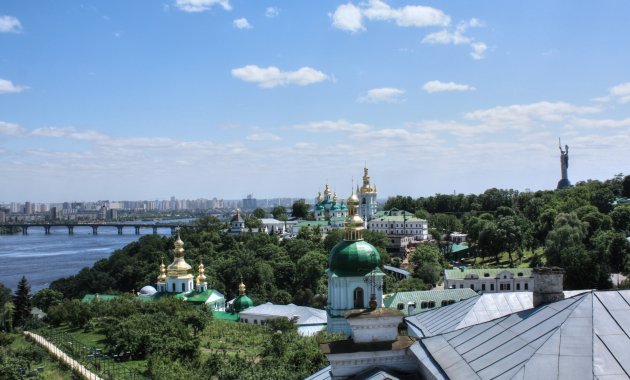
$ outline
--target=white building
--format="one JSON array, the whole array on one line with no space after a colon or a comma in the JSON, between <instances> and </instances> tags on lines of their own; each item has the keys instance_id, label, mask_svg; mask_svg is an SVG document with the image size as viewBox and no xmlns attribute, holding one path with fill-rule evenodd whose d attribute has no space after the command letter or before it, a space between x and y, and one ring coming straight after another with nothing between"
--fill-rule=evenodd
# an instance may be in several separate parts
<instances>
[{"instance_id":1,"label":"white building","mask_svg":"<svg viewBox=\"0 0 630 380\"><path fill-rule=\"evenodd\" d=\"M316 334L317 332L325 329L327 321L326 316L326 311L309 307L299 306L293 304L283 305L276 305L269 302L264 304L247 308L239 313L239 321L247 323L266 325L269 320L283 318L293 321L297 325L298 333L304 336L310 336Z\"/></svg>"},{"instance_id":2,"label":"white building","mask_svg":"<svg viewBox=\"0 0 630 380\"><path fill-rule=\"evenodd\" d=\"M417 241L427 240L429 238L428 223L426 220L415 217L412 213L403 210L393 209L392 210L377 212L367 225L368 229L374 231L382 232L390 236L411 236Z\"/></svg>"},{"instance_id":3,"label":"white building","mask_svg":"<svg viewBox=\"0 0 630 380\"><path fill-rule=\"evenodd\" d=\"M358 187L357 190L360 204L359 205L359 216L363 219L365 223L369 222L377 212L377 194L376 185L372 186L370 182L370 178L368 174L368 168L364 167L363 183L360 189Z\"/></svg>"},{"instance_id":4,"label":"white building","mask_svg":"<svg viewBox=\"0 0 630 380\"><path fill-rule=\"evenodd\" d=\"M450 269L444 270L444 289L455 289L468 288L480 292L493 292L532 291L534 288L534 280L533 273L531 268L510 268L488 269L471 269L462 267L458 269Z\"/></svg>"}]
</instances>

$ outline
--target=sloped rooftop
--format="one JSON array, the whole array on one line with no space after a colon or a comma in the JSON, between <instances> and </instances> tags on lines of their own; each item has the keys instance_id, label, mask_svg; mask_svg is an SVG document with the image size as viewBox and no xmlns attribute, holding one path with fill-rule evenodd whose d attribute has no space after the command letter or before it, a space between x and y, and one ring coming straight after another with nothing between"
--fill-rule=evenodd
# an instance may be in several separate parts
<instances>
[{"instance_id":1,"label":"sloped rooftop","mask_svg":"<svg viewBox=\"0 0 630 380\"><path fill-rule=\"evenodd\" d=\"M423 339L419 343L420 350L412 350L419 360L425 353L440 370L436 377L456 379L618 379L630 379L630 294L630 290L614 291L590 291L559 301L532 309L525 310L483 323Z\"/></svg>"},{"instance_id":2,"label":"sloped rooftop","mask_svg":"<svg viewBox=\"0 0 630 380\"><path fill-rule=\"evenodd\" d=\"M240 313L241 317L248 316L248 318L256 315L261 316L284 317L290 319L297 315L298 319L296 323L298 326L303 325L312 325L327 324L326 311L309 307L299 306L293 304L283 305L275 305L271 303L266 303L264 304L249 308Z\"/></svg>"},{"instance_id":3,"label":"sloped rooftop","mask_svg":"<svg viewBox=\"0 0 630 380\"><path fill-rule=\"evenodd\" d=\"M480 279L487 278L495 278L505 271L512 273L514 277L528 278L532 276L533 271L532 268L491 268L483 269L464 268L460 269L450 269L444 270L445 279L465 279L466 276L475 275Z\"/></svg>"},{"instance_id":4,"label":"sloped rooftop","mask_svg":"<svg viewBox=\"0 0 630 380\"><path fill-rule=\"evenodd\" d=\"M442 301L454 301L455 303L478 295L475 291L469 288L463 288L461 289L454 289L419 291L399 292L387 294L384 297L383 301L384 307L391 308L398 308L399 304L403 304L403 309L399 309L406 315L408 315L408 302L415 303L416 307L413 313L422 313L432 309L431 307L422 308L424 302L433 302L433 307L436 308L441 306Z\"/></svg>"},{"instance_id":5,"label":"sloped rooftop","mask_svg":"<svg viewBox=\"0 0 630 380\"><path fill-rule=\"evenodd\" d=\"M499 293L486 293L469 298L451 305L438 308L406 318L410 335L417 337L426 337L448 332L485 322L510 314L533 308L533 292L501 292ZM586 292L587 290L581 291L564 291L565 298Z\"/></svg>"}]
</instances>

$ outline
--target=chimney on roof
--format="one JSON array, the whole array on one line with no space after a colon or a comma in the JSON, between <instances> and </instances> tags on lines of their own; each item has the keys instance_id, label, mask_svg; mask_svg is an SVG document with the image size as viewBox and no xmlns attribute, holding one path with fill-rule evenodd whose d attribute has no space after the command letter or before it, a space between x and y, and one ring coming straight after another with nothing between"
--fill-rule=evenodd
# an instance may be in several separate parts
<instances>
[{"instance_id":1,"label":"chimney on roof","mask_svg":"<svg viewBox=\"0 0 630 380\"><path fill-rule=\"evenodd\" d=\"M535 307L564 299L563 286L563 281L564 269L557 267L540 267L533 270L534 285L533 296L533 306Z\"/></svg>"}]
</instances>

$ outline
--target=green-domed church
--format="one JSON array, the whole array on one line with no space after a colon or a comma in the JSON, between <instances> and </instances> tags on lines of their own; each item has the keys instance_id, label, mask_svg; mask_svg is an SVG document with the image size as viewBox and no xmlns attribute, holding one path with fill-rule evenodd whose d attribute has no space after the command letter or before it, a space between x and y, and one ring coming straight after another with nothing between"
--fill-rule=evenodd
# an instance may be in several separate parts
<instances>
[{"instance_id":1,"label":"green-domed church","mask_svg":"<svg viewBox=\"0 0 630 380\"><path fill-rule=\"evenodd\" d=\"M364 221L358 214L359 197L353 192L347 202L349 213L344 225L345 231L344 240L335 245L330 253L327 272L328 280L327 331L352 335L351 329L345 317L348 311L368 308L372 309L383 306L383 279L385 275L380 269L381 263L380 255L377 249L363 239Z\"/></svg>"}]
</instances>

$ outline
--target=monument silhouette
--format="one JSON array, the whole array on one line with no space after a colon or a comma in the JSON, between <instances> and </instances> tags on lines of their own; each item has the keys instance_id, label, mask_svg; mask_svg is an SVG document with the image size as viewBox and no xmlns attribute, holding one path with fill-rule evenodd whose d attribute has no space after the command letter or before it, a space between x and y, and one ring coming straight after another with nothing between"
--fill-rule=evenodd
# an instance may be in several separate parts
<instances>
[{"instance_id":1,"label":"monument silhouette","mask_svg":"<svg viewBox=\"0 0 630 380\"><path fill-rule=\"evenodd\" d=\"M569 164L569 148L566 144L564 152L561 145L560 137L559 139L560 160L561 168L561 178L557 185L557 189L563 189L572 186L567 176L567 172Z\"/></svg>"}]
</instances>

